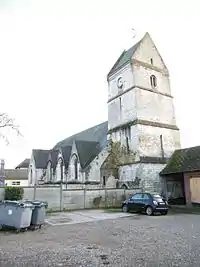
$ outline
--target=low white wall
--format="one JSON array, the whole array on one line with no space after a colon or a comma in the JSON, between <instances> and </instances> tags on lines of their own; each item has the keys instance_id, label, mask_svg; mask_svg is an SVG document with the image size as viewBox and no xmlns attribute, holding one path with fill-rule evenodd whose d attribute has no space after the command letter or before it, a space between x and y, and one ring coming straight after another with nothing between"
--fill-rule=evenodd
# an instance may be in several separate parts
<instances>
[{"instance_id":1,"label":"low white wall","mask_svg":"<svg viewBox=\"0 0 200 267\"><path fill-rule=\"evenodd\" d=\"M0 200L3 200L4 198L4 188L0 187Z\"/></svg>"},{"instance_id":2,"label":"low white wall","mask_svg":"<svg viewBox=\"0 0 200 267\"><path fill-rule=\"evenodd\" d=\"M55 210L60 210L61 208L65 210L76 209L102 208L111 207L120 207L123 200L133 193L140 191L140 190L107 189L87 189L83 190L81 189L77 190L73 189L65 189L61 190L60 187L45 186L40 186L36 188L32 187L24 187L24 199L34 200L32 199L47 201L48 203L48 209ZM0 188L0 201L4 196L4 188Z\"/></svg>"}]
</instances>

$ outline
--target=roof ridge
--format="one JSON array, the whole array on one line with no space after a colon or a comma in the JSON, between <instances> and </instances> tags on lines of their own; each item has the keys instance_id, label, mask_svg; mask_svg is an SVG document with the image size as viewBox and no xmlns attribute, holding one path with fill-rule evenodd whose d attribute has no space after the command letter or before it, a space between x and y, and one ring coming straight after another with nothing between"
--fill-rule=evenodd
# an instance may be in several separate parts
<instances>
[{"instance_id":1,"label":"roof ridge","mask_svg":"<svg viewBox=\"0 0 200 267\"><path fill-rule=\"evenodd\" d=\"M183 148L178 149L173 152L180 151L187 150L195 148L200 148L200 144L199 146L195 146Z\"/></svg>"},{"instance_id":2,"label":"roof ridge","mask_svg":"<svg viewBox=\"0 0 200 267\"><path fill-rule=\"evenodd\" d=\"M123 51L113 66L109 72L107 76L108 77L112 72L115 68L116 66L119 62L123 55L125 54L126 50L123 50Z\"/></svg>"}]
</instances>

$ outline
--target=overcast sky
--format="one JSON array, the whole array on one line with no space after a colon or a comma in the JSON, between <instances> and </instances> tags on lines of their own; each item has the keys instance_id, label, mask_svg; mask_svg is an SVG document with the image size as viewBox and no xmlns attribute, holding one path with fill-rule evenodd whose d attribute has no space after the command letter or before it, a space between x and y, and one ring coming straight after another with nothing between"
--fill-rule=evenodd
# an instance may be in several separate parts
<instances>
[{"instance_id":1,"label":"overcast sky","mask_svg":"<svg viewBox=\"0 0 200 267\"><path fill-rule=\"evenodd\" d=\"M137 38L141 37L148 30L169 69L171 77L171 89L175 99L175 106L178 126L180 127L182 147L200 145L200 88L199 84L200 70L200 45L198 25L200 25L200 5L198 0L156 0L129 0L62 0L38 0L28 1L0 0L0 97L1 101L0 112L6 112L16 119L16 123L20 125L23 137L18 137L9 132L10 145L6 146L4 141L0 140L0 158L6 159L6 168L13 168L25 158L30 156L32 148L48 149L53 147L57 142L79 131L107 120L107 88L106 75L122 51L132 45L135 41L132 37L131 28L137 29Z\"/></svg>"}]
</instances>

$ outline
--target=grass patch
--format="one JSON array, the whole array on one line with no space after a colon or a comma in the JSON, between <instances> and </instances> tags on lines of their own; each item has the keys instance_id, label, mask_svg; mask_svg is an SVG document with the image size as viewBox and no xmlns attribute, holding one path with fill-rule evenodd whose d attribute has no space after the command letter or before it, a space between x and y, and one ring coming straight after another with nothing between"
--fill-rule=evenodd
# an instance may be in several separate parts
<instances>
[{"instance_id":1,"label":"grass patch","mask_svg":"<svg viewBox=\"0 0 200 267\"><path fill-rule=\"evenodd\" d=\"M200 208L198 207L185 207L181 208L177 207L172 207L169 209L169 213L172 214L193 214L200 215Z\"/></svg>"}]
</instances>

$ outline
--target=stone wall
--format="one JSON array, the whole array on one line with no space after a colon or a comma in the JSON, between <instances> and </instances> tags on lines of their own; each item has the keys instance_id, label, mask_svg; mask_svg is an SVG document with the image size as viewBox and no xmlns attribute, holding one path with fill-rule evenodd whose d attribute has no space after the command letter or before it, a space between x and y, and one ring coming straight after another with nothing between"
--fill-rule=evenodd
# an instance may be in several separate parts
<instances>
[{"instance_id":1,"label":"stone wall","mask_svg":"<svg viewBox=\"0 0 200 267\"><path fill-rule=\"evenodd\" d=\"M160 171L164 168L165 164L148 164L141 163L139 164L125 165L120 167L119 170L119 178L120 182L124 182L125 185L127 181L134 181L137 176L140 180L141 178L139 185L137 185L145 191L154 191L161 194L162 189L163 191L165 185L163 180L159 175Z\"/></svg>"},{"instance_id":2,"label":"stone wall","mask_svg":"<svg viewBox=\"0 0 200 267\"><path fill-rule=\"evenodd\" d=\"M60 186L54 187L50 186L46 187L40 186L36 188L32 187L24 187L24 199L34 200L32 199L47 201L48 203L48 209L53 210L58 210L65 209L63 210L78 209L100 208L113 207L120 207L123 199L128 197L130 195L141 190L106 189L102 189L74 190L65 189L61 190ZM0 188L0 200L3 199L4 188Z\"/></svg>"}]
</instances>

